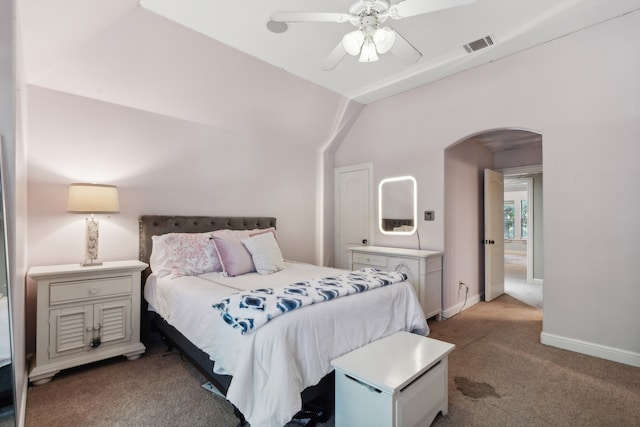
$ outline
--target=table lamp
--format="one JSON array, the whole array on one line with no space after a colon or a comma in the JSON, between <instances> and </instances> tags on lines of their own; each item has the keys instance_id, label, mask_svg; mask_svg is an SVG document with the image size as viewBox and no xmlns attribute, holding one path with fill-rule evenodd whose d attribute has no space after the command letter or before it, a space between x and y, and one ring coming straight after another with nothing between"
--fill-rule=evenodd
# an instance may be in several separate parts
<instances>
[{"instance_id":1,"label":"table lamp","mask_svg":"<svg viewBox=\"0 0 640 427\"><path fill-rule=\"evenodd\" d=\"M98 214L119 213L119 205L117 187L112 185L107 185L84 183L75 183L69 185L68 202L67 211L71 213L79 213L90 214L91 216L86 218L86 242L85 261L81 264L84 266L95 266L103 264L97 260L98 257L99 221L94 215Z\"/></svg>"}]
</instances>

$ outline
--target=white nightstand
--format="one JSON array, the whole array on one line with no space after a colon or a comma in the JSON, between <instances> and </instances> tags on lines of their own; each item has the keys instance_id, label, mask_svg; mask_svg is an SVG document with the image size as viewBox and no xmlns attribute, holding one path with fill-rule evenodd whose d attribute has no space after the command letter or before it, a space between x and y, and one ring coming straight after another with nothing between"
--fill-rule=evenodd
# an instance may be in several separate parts
<instances>
[{"instance_id":1,"label":"white nightstand","mask_svg":"<svg viewBox=\"0 0 640 427\"><path fill-rule=\"evenodd\" d=\"M50 381L60 370L124 354L130 360L137 359L146 350L140 339L141 272L148 265L136 260L107 262L98 266L84 267L78 264L32 267L27 274L37 282L37 322L36 355L29 374L29 380L36 385Z\"/></svg>"},{"instance_id":2,"label":"white nightstand","mask_svg":"<svg viewBox=\"0 0 640 427\"><path fill-rule=\"evenodd\" d=\"M369 344L344 355L332 361L332 365L335 369L335 427L388 427L429 426L439 411L445 416L448 412L448 355L456 345L405 332L399 332Z\"/></svg>"}]
</instances>

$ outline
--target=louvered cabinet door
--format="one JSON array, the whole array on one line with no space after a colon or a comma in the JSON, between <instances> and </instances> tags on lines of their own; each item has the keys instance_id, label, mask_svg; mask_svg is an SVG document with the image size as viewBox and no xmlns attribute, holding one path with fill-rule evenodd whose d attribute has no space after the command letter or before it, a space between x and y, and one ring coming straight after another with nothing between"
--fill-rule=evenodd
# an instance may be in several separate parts
<instances>
[{"instance_id":1,"label":"louvered cabinet door","mask_svg":"<svg viewBox=\"0 0 640 427\"><path fill-rule=\"evenodd\" d=\"M131 302L129 299L101 304L96 304L94 308L94 330L97 328L96 336L100 338L101 346L105 346L131 340Z\"/></svg>"},{"instance_id":2,"label":"louvered cabinet door","mask_svg":"<svg viewBox=\"0 0 640 427\"><path fill-rule=\"evenodd\" d=\"M85 305L68 308L52 310L50 311L49 322L50 327L49 334L49 357L53 358L84 351L90 347L92 336L93 326L92 322L93 316L93 305Z\"/></svg>"}]
</instances>

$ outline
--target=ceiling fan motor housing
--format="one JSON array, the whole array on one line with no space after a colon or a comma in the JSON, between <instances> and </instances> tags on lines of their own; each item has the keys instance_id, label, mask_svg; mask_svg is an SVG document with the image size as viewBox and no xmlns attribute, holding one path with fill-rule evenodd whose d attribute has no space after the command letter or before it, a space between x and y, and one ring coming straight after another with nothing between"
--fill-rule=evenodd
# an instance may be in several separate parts
<instances>
[{"instance_id":1,"label":"ceiling fan motor housing","mask_svg":"<svg viewBox=\"0 0 640 427\"><path fill-rule=\"evenodd\" d=\"M389 2L385 0L359 0L359 1L351 5L349 9L349 13L356 16L369 13L373 10L379 14L385 12L389 9Z\"/></svg>"}]
</instances>

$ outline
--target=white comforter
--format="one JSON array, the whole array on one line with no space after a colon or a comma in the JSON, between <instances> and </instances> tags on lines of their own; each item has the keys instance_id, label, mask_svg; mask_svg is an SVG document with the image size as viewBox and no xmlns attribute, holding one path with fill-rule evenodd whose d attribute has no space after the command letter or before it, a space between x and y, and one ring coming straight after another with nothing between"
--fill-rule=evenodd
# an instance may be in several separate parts
<instances>
[{"instance_id":1,"label":"white comforter","mask_svg":"<svg viewBox=\"0 0 640 427\"><path fill-rule=\"evenodd\" d=\"M216 373L234 375L226 396L244 415L253 427L278 427L286 424L301 407L300 393L306 388L319 382L322 377L331 371L331 360L368 343L398 331L414 331L426 335L428 331L426 320L412 286L407 281L299 309L278 317L257 331L244 335L223 322L219 311L210 306L234 292L269 287L285 286L294 282L344 273L344 271L297 263L287 263L287 268L271 275L260 275L253 273L236 277L221 277L218 273L176 278L150 276L145 287L145 297L152 308L193 343L208 354L215 363Z\"/></svg>"}]
</instances>

